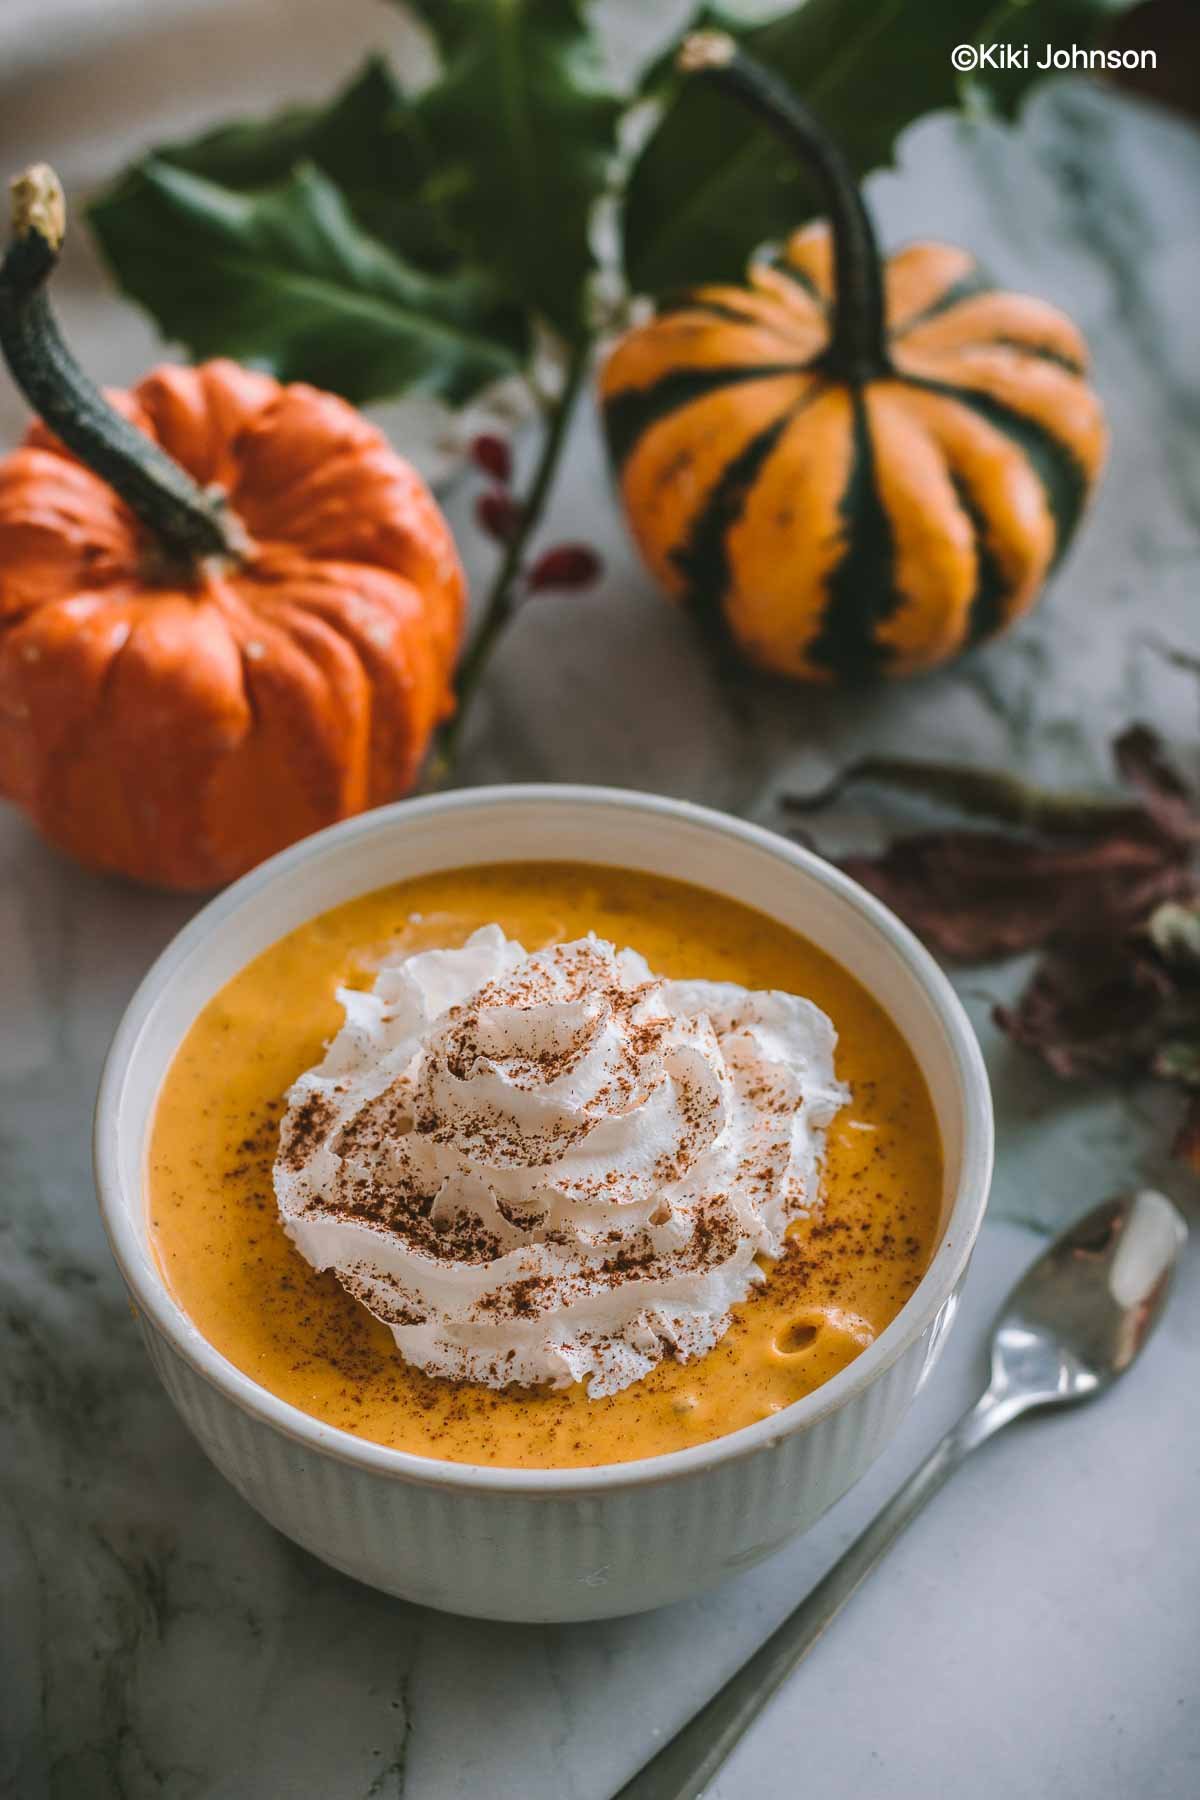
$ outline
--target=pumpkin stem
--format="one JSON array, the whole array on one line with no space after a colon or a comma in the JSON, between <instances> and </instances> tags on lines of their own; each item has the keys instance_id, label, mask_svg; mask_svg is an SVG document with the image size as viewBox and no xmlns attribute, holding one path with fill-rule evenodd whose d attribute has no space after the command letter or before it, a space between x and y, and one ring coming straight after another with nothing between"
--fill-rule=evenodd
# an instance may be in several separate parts
<instances>
[{"instance_id":1,"label":"pumpkin stem","mask_svg":"<svg viewBox=\"0 0 1200 1800\"><path fill-rule=\"evenodd\" d=\"M676 58L681 71L707 78L764 120L799 157L820 183L833 237L835 297L830 346L824 361L842 377L861 382L887 369L885 304L881 260L872 223L853 172L840 148L786 84L741 49L727 33L704 30L687 36Z\"/></svg>"},{"instance_id":2,"label":"pumpkin stem","mask_svg":"<svg viewBox=\"0 0 1200 1800\"><path fill-rule=\"evenodd\" d=\"M65 204L61 185L54 171L45 164L32 166L12 182L11 238L0 266L0 347L18 388L41 419L87 467L107 482L131 509L172 562L192 565L209 556L238 559L247 546L243 532L217 492L205 492L179 464L121 415L105 399L63 343L44 287L57 264L65 233Z\"/></svg>"}]
</instances>

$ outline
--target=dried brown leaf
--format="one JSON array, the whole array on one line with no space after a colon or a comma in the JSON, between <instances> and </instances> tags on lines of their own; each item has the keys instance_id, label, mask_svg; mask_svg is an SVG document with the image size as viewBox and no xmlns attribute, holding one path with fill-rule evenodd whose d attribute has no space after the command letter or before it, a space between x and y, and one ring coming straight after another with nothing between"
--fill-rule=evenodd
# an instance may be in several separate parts
<instances>
[{"instance_id":1,"label":"dried brown leaf","mask_svg":"<svg viewBox=\"0 0 1200 1800\"><path fill-rule=\"evenodd\" d=\"M1196 798L1167 760L1161 741L1151 728L1138 724L1130 727L1118 737L1113 748L1117 770L1123 781L1139 795L1148 816L1165 837L1185 848L1200 844L1200 810Z\"/></svg>"},{"instance_id":2,"label":"dried brown leaf","mask_svg":"<svg viewBox=\"0 0 1200 1800\"><path fill-rule=\"evenodd\" d=\"M844 858L840 866L892 908L927 942L950 959L976 961L1028 951L1067 937L1121 934L1140 923L1156 905L1188 894L1191 884L1179 854L1144 838L1115 836L1060 849L999 834L963 830L918 834L897 839L882 856Z\"/></svg>"},{"instance_id":3,"label":"dried brown leaf","mask_svg":"<svg viewBox=\"0 0 1200 1800\"><path fill-rule=\"evenodd\" d=\"M806 812L829 803L854 783L874 783L951 806L988 822L1013 827L1012 833L966 829L921 832L897 838L882 855L847 857L841 866L888 904L941 953L959 960L978 960L1026 951L1084 936L1119 937L1142 922L1154 908L1191 892L1187 866L1200 834L1200 810L1149 726L1133 725L1114 744L1114 763L1135 800L1042 790L1004 772L900 759L870 758L853 765L819 795L784 801L791 812Z\"/></svg>"},{"instance_id":4,"label":"dried brown leaf","mask_svg":"<svg viewBox=\"0 0 1200 1800\"><path fill-rule=\"evenodd\" d=\"M1004 773L895 759L869 759L849 767L823 794L785 803L793 813L816 810L854 783L873 783L956 808L1003 830L962 829L921 832L898 838L880 855L844 858L842 867L893 909L927 942L947 957L972 961L1037 949L1045 952L1015 1006L995 1009L996 1025L1064 1079L1149 1076L1187 1087L1200 1085L1200 881L1193 869L1200 836L1200 808L1150 728L1135 724L1113 744L1115 766L1132 800L1043 791ZM1175 1152L1200 1172L1200 1101L1196 1095L1179 1134Z\"/></svg>"},{"instance_id":5,"label":"dried brown leaf","mask_svg":"<svg viewBox=\"0 0 1200 1800\"><path fill-rule=\"evenodd\" d=\"M1132 948L1096 939L1045 955L1014 1008L996 1007L993 1015L996 1024L1016 1042L1039 1055L1054 1072L1065 1079L1143 1074L1152 1060L1175 996L1170 976L1153 955L1133 953Z\"/></svg>"}]
</instances>

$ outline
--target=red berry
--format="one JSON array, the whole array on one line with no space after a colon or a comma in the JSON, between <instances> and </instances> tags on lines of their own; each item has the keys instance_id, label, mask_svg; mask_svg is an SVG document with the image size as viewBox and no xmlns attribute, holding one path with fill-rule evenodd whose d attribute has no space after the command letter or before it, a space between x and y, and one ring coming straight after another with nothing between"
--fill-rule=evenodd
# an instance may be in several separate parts
<instances>
[{"instance_id":1,"label":"red berry","mask_svg":"<svg viewBox=\"0 0 1200 1800\"><path fill-rule=\"evenodd\" d=\"M500 542L508 542L516 532L521 512L513 498L504 489L494 488L479 495L476 501L476 518L481 528L490 536Z\"/></svg>"},{"instance_id":2,"label":"red berry","mask_svg":"<svg viewBox=\"0 0 1200 1800\"><path fill-rule=\"evenodd\" d=\"M484 433L476 436L470 444L470 456L477 467L500 483L506 484L511 480L512 466L511 452L508 442L496 434Z\"/></svg>"},{"instance_id":3,"label":"red berry","mask_svg":"<svg viewBox=\"0 0 1200 1800\"><path fill-rule=\"evenodd\" d=\"M602 573L603 565L600 556L589 546L582 544L562 544L543 552L534 563L527 574L527 586L531 592L554 588L578 590L591 585Z\"/></svg>"}]
</instances>

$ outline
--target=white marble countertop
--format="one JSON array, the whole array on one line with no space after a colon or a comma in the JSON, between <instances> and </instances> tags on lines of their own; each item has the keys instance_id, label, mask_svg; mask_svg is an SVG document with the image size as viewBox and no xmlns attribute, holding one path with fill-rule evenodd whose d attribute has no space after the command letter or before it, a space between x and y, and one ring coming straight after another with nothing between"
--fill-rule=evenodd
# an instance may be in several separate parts
<instances>
[{"instance_id":1,"label":"white marble countertop","mask_svg":"<svg viewBox=\"0 0 1200 1800\"><path fill-rule=\"evenodd\" d=\"M280 1539L224 1485L177 1422L146 1361L95 1215L88 1162L89 1114L100 1062L116 1019L146 966L193 907L81 874L5 813L0 823L0 1612L0 1792L20 1800L478 1800L604 1800L768 1632L972 1396L992 1309L1049 1225L1131 1179L1152 1179L1195 1212L1196 1191L1164 1159L1171 1105L1142 1091L1064 1090L990 1030L989 1001L1016 985L1017 967L962 976L998 1096L1000 1161L994 1201L946 1358L890 1453L814 1531L762 1567L695 1603L641 1618L570 1628L505 1627L440 1616L357 1588ZM1101 779L1112 733L1135 716L1155 721L1194 771L1200 692L1159 647L1200 648L1200 386L1194 353L1200 207L1200 137L1187 125L1101 91L1066 83L1037 98L1020 136L933 119L907 138L900 168L871 184L888 242L931 230L979 250L1002 277L1064 303L1089 334L1115 434L1113 464L1099 505L1046 607L1007 641L947 675L890 693L871 709L823 699L773 703L750 747L722 720L682 621L651 595L610 507L592 418L581 419L546 534L596 541L608 570L595 593L530 608L501 654L467 746L467 779L568 778L653 787L770 817L779 785L812 781L868 745L999 762L1056 780ZM1200 1714L1197 1710L1200 1254L1192 1251L1160 1339L1121 1388L1090 1410L1017 1429L955 1478L760 1721L712 1790L719 1799L967 1794L982 1800L1183 1800L1200 1791ZM1 168L51 154L72 186L92 181L160 129L168 102L179 130L237 107L327 88L332 72L399 28L366 0L328 7L280 0L252 0L237 12L246 52L231 66L218 45L234 9L217 5L123 50L119 85L99 64L31 75L0 111ZM105 290L80 238L61 287L70 334L101 379L131 378L154 354L147 326ZM478 576L487 568L462 494L450 502ZM11 442L22 412L4 391L0 433Z\"/></svg>"}]
</instances>

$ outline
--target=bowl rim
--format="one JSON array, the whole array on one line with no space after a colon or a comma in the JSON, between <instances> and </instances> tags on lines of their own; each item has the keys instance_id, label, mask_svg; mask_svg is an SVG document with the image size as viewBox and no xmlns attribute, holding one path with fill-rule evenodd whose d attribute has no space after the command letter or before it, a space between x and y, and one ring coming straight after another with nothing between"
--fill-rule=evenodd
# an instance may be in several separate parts
<instances>
[{"instance_id":1,"label":"bowl rim","mask_svg":"<svg viewBox=\"0 0 1200 1800\"><path fill-rule=\"evenodd\" d=\"M994 1132L990 1087L980 1046L960 999L932 955L884 904L824 858L768 829L706 806L639 790L577 784L524 783L481 786L396 801L314 833L265 861L201 907L154 960L122 1015L103 1065L93 1117L93 1162L100 1212L113 1254L137 1310L194 1372L237 1408L308 1449L373 1474L427 1487L551 1498L668 1483L756 1454L839 1410L882 1376L929 1329L962 1280L984 1217L992 1175ZM842 1371L778 1413L696 1446L626 1462L562 1469L524 1469L451 1461L394 1449L324 1423L270 1392L226 1359L194 1325L145 1254L121 1175L121 1108L128 1073L151 1014L177 973L211 932L333 847L381 834L412 818L479 807L527 806L532 803L551 809L609 806L676 819L767 853L811 876L838 905L847 906L873 925L926 993L956 1064L962 1111L962 1152L958 1185L945 1227L926 1273L886 1330Z\"/></svg>"}]
</instances>

